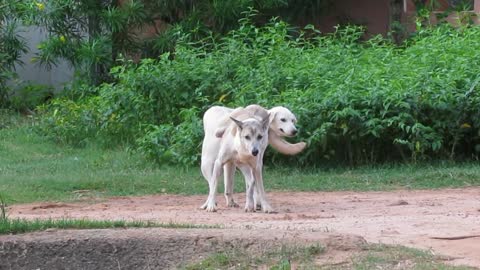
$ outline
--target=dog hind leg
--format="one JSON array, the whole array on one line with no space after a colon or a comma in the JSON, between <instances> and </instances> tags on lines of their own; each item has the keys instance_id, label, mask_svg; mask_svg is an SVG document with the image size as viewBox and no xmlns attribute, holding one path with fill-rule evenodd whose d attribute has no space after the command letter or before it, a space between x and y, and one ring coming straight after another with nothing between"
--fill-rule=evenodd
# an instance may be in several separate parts
<instances>
[{"instance_id":1,"label":"dog hind leg","mask_svg":"<svg viewBox=\"0 0 480 270\"><path fill-rule=\"evenodd\" d=\"M263 184L262 170L262 166L257 166L257 168L253 170L253 175L255 180L255 184L257 191L262 210L265 213L274 213L275 211L270 205L266 198L266 195Z\"/></svg>"},{"instance_id":2,"label":"dog hind leg","mask_svg":"<svg viewBox=\"0 0 480 270\"><path fill-rule=\"evenodd\" d=\"M201 164L201 171L206 181L209 183L212 177L214 165L214 160L208 160L202 157ZM199 208L202 209L206 209L207 207L208 200Z\"/></svg>"},{"instance_id":3,"label":"dog hind leg","mask_svg":"<svg viewBox=\"0 0 480 270\"><path fill-rule=\"evenodd\" d=\"M215 212L216 210L216 197L215 199L217 189L218 181L218 179L221 175L223 167L220 161L221 160L216 160L214 164L213 171L212 175L209 181L209 194L206 203L206 211L209 212Z\"/></svg>"}]
</instances>

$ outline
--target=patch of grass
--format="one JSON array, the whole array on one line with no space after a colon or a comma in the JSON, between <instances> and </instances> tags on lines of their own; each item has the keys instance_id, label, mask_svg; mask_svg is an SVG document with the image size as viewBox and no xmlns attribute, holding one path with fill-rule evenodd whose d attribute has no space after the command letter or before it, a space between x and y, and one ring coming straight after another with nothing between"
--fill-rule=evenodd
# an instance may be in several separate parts
<instances>
[{"instance_id":1,"label":"patch of grass","mask_svg":"<svg viewBox=\"0 0 480 270\"><path fill-rule=\"evenodd\" d=\"M7 211L6 208L7 206L5 200L3 198L2 194L0 194L0 222L1 222L7 219L7 214L6 216Z\"/></svg>"},{"instance_id":2,"label":"patch of grass","mask_svg":"<svg viewBox=\"0 0 480 270\"><path fill-rule=\"evenodd\" d=\"M403 189L424 189L455 188L475 186L480 186L480 164L476 163L457 163L447 161L443 162L410 164L387 164L379 166L364 166L351 169L347 168L326 169L268 168L265 177L265 184L268 189L281 190L312 191L334 191L341 190L364 191L377 191Z\"/></svg>"},{"instance_id":3,"label":"patch of grass","mask_svg":"<svg viewBox=\"0 0 480 270\"><path fill-rule=\"evenodd\" d=\"M106 150L93 145L83 148L75 148L58 145L48 141L32 132L26 124L18 128L0 129L0 190L8 203L22 203L36 201L69 201L81 199L85 197L93 197L137 195L164 193L181 193L185 194L206 193L207 187L198 168L155 167L138 155L129 152L125 149L114 149Z\"/></svg>"},{"instance_id":4,"label":"patch of grass","mask_svg":"<svg viewBox=\"0 0 480 270\"><path fill-rule=\"evenodd\" d=\"M256 268L275 270L304 269L326 269L324 270L344 269L367 270L374 269L431 270L429 269L446 270L473 270L474 268L462 266L455 266L447 265L442 259L427 252L411 248L399 246L377 245L367 245L364 250L360 250L352 254L350 258L346 258L344 262L337 262L334 264L327 264L319 265L319 261L325 262L325 260L315 260L328 254L323 247L316 245L301 247L283 246L279 249L270 252L260 253L248 253L247 251L238 249L219 253L215 253L200 262L186 266L185 270L216 269L258 269Z\"/></svg>"},{"instance_id":5,"label":"patch of grass","mask_svg":"<svg viewBox=\"0 0 480 270\"><path fill-rule=\"evenodd\" d=\"M31 131L32 122L15 115L8 118L8 128L0 128L0 192L8 203L23 203L37 201L71 201L112 196L126 196L167 193L172 194L207 194L208 187L198 167L176 167L170 166L156 167L142 157L123 148L106 150L92 145L82 148L75 148L59 145L48 141ZM450 187L480 186L480 163L470 163L438 162L421 164L387 165L371 167L324 169L312 169L286 168L271 166L265 168L264 177L267 190L314 191L332 191L339 190L370 191L404 189L430 189ZM243 177L237 174L235 185L235 192L243 192L245 187ZM221 193L223 185L219 185Z\"/></svg>"},{"instance_id":6,"label":"patch of grass","mask_svg":"<svg viewBox=\"0 0 480 270\"><path fill-rule=\"evenodd\" d=\"M226 269L232 266L238 266L238 265L234 257L229 254L230 253L224 252L220 252L222 253L216 253L212 255L198 263L194 264L192 264L186 267L185 270L197 270L218 269Z\"/></svg>"},{"instance_id":7,"label":"patch of grass","mask_svg":"<svg viewBox=\"0 0 480 270\"><path fill-rule=\"evenodd\" d=\"M454 266L445 264L440 258L435 256L430 253L416 249L399 246L375 245L371 245L369 249L366 253L353 257L350 269L364 270L373 269L412 269L425 270L429 269L446 270L470 270L475 269L464 266Z\"/></svg>"},{"instance_id":8,"label":"patch of grass","mask_svg":"<svg viewBox=\"0 0 480 270\"><path fill-rule=\"evenodd\" d=\"M100 229L123 228L178 228L182 229L199 228L219 228L219 226L196 225L192 224L172 223L161 223L146 221L129 221L117 220L113 221L109 220L92 220L82 219L78 220L74 219L59 219L61 220L49 219L46 220L42 219L31 220L21 219L8 219L0 220L0 234L17 234L50 229Z\"/></svg>"},{"instance_id":9,"label":"patch of grass","mask_svg":"<svg viewBox=\"0 0 480 270\"><path fill-rule=\"evenodd\" d=\"M262 269L283 270L291 269L291 263L294 262L298 265L309 265L313 263L313 259L325 251L324 247L319 245L313 245L304 247L296 246L282 245L280 248L262 252L254 252L238 249L227 250L223 252L215 253L200 262L185 266L185 270L221 269L256 269L261 267Z\"/></svg>"}]
</instances>

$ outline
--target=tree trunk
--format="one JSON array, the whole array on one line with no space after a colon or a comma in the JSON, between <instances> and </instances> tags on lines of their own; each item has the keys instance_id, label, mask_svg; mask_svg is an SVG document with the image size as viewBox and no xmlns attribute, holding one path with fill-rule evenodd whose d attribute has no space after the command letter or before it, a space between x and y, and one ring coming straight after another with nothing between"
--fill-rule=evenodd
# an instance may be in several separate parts
<instances>
[{"instance_id":1,"label":"tree trunk","mask_svg":"<svg viewBox=\"0 0 480 270\"><path fill-rule=\"evenodd\" d=\"M402 23L402 15L404 11L405 0L390 0L389 15L389 30L393 39L396 44L400 44L406 36L407 29L406 28L407 26Z\"/></svg>"}]
</instances>

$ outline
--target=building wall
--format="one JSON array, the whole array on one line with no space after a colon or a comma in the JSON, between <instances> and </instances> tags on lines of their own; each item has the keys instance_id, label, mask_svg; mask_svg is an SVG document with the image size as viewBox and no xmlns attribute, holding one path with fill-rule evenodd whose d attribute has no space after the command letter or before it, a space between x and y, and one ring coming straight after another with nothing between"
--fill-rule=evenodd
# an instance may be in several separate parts
<instances>
[{"instance_id":1,"label":"building wall","mask_svg":"<svg viewBox=\"0 0 480 270\"><path fill-rule=\"evenodd\" d=\"M390 28L390 16L391 8L390 6L391 0L335 0L327 14L321 17L314 25L324 33L334 32L336 25L350 23L363 25L367 27L367 36L378 34L386 35ZM416 9L413 0L403 0L403 8L401 16L401 21L409 32L415 31L415 23ZM448 7L448 0L438 0L438 11L445 11ZM480 14L480 0L474 0L474 13ZM446 20L454 24L458 21L458 15L452 14ZM478 23L478 18L473 20ZM431 23L436 23L435 18Z\"/></svg>"},{"instance_id":2,"label":"building wall","mask_svg":"<svg viewBox=\"0 0 480 270\"><path fill-rule=\"evenodd\" d=\"M27 27L20 29L19 34L26 40L29 51L21 57L22 64L17 64L15 67L19 78L8 83L14 88L17 88L28 83L51 86L58 90L63 88L63 85L71 81L73 77L74 71L72 67L65 61L58 61L58 66L53 66L50 70L44 67L40 67L38 63L32 63L32 60L39 51L38 46L41 41L45 40L47 36L46 31L39 27L31 26L33 27Z\"/></svg>"},{"instance_id":3,"label":"building wall","mask_svg":"<svg viewBox=\"0 0 480 270\"><path fill-rule=\"evenodd\" d=\"M367 35L369 36L377 34L386 34L389 28L389 4L390 0L336 0L332 5L331 10L329 10L327 15L322 16L316 24L320 31L327 33L335 31L335 25L350 23L358 24L366 26L367 30Z\"/></svg>"}]
</instances>

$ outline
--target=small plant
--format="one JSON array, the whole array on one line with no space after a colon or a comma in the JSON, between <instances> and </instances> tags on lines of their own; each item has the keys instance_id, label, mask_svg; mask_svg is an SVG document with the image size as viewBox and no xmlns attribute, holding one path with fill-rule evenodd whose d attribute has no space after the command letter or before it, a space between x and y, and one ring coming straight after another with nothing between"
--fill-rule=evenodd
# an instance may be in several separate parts
<instances>
[{"instance_id":1,"label":"small plant","mask_svg":"<svg viewBox=\"0 0 480 270\"><path fill-rule=\"evenodd\" d=\"M4 199L2 194L0 192L0 222L4 222L7 221L7 211L6 206L7 208L6 201Z\"/></svg>"}]
</instances>

